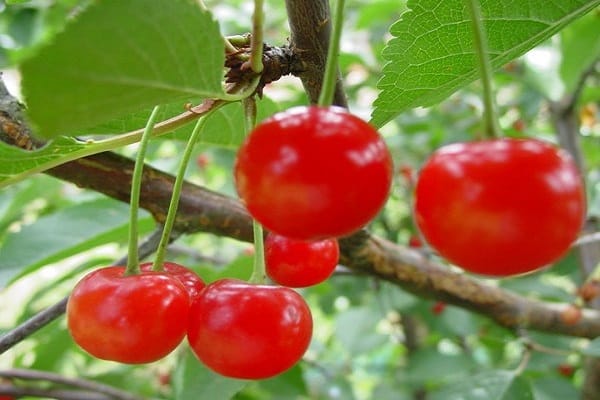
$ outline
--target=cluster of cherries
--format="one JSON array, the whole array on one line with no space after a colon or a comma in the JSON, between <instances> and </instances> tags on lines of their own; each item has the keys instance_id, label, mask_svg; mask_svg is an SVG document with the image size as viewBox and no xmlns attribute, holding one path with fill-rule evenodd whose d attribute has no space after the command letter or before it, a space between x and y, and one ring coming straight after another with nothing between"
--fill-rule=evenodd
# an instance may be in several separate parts
<instances>
[{"instance_id":1,"label":"cluster of cherries","mask_svg":"<svg viewBox=\"0 0 600 400\"><path fill-rule=\"evenodd\" d=\"M151 263L142 264L140 273L127 275L125 267L108 267L91 272L78 283L70 296L67 308L68 328L76 343L94 357L125 363L145 363L159 360L174 350L186 336L191 348L201 362L214 371L225 376L244 379L263 379L279 374L294 365L306 352L312 336L313 323L310 309L299 293L291 288L311 286L327 279L333 272L339 260L338 238L355 232L373 219L386 202L391 186L393 170L391 156L383 140L372 126L341 108L309 106L293 108L265 120L254 129L238 151L234 173L237 190L249 213L268 230L265 242L266 272L276 285L256 284L234 279L221 279L207 285L191 270L173 263L164 263L162 272L152 272Z\"/></svg>"},{"instance_id":2,"label":"cluster of cherries","mask_svg":"<svg viewBox=\"0 0 600 400\"><path fill-rule=\"evenodd\" d=\"M173 263L165 263L162 272L152 272L150 264L141 264L141 273L128 275L123 267L107 267L88 274L75 286L67 306L68 327L76 343L95 357L126 363L144 363L158 360L173 351L186 336L190 346L200 361L216 372L226 376L247 379L261 379L276 375L290 368L303 356L311 340L313 324L310 309L299 293L291 288L311 286L327 279L336 267L339 257L338 238L351 234L370 222L385 204L391 187L393 171L392 158L382 138L372 126L341 108L310 106L293 108L277 114L257 125L238 151L234 172L236 188L249 213L269 231L265 241L265 259L267 274L277 285L256 284L232 279L221 279L207 285L191 270ZM495 276L508 276L536 270L562 257L578 234L583 222L585 207L583 184L575 163L565 152L550 144L535 139L494 139L445 146L434 153L422 168L415 189L415 217L418 228L430 246L449 261L471 272Z\"/></svg>"}]
</instances>

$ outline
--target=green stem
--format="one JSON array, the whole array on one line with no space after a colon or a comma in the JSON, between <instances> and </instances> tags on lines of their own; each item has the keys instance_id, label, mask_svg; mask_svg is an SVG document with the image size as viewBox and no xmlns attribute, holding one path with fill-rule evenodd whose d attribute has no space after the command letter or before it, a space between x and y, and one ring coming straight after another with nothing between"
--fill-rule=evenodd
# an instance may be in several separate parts
<instances>
[{"instance_id":1,"label":"green stem","mask_svg":"<svg viewBox=\"0 0 600 400\"><path fill-rule=\"evenodd\" d=\"M24 179L31 175L45 171L56 166L88 156L123 147L140 141L145 129L142 128L113 137L98 141L90 141L80 149L69 153L64 156L50 159L35 166L35 167L0 182L0 188L4 187ZM173 131L204 115L212 109L225 104L225 102L218 100L201 112L193 112L187 111L179 115L158 123L154 127L152 134L153 138Z\"/></svg>"},{"instance_id":2,"label":"green stem","mask_svg":"<svg viewBox=\"0 0 600 400\"><path fill-rule=\"evenodd\" d=\"M142 178L146 152L148 143L152 135L154 125L157 118L160 107L155 106L148 120L141 139L136 159L131 183L129 229L128 254L127 264L125 274L129 275L140 273L138 249L138 218L139 202Z\"/></svg>"},{"instance_id":3,"label":"green stem","mask_svg":"<svg viewBox=\"0 0 600 400\"><path fill-rule=\"evenodd\" d=\"M263 43L264 39L263 36L264 14L264 0L254 0L254 5L253 24L251 40L250 66L253 72L260 74L263 70L263 64L262 60L263 52Z\"/></svg>"},{"instance_id":4,"label":"green stem","mask_svg":"<svg viewBox=\"0 0 600 400\"><path fill-rule=\"evenodd\" d=\"M483 25L483 20L480 7L479 0L465 0L470 13L473 29L474 46L478 57L478 65L483 88L484 116L484 121L485 125L484 134L484 138L496 138L501 136L501 131L498 124L497 114L494 99L494 93L492 85L493 79L493 72L490 61L487 46L487 41Z\"/></svg>"},{"instance_id":5,"label":"green stem","mask_svg":"<svg viewBox=\"0 0 600 400\"><path fill-rule=\"evenodd\" d=\"M170 202L166 218L164 223L162 235L157 250L152 268L153 271L162 271L168 245L169 245L171 233L175 221L180 198L185 177L185 173L194 148L200 134L207 119L206 116L197 122L187 143L183 153L173 186ZM211 111L216 111L219 107L214 107Z\"/></svg>"},{"instance_id":6,"label":"green stem","mask_svg":"<svg viewBox=\"0 0 600 400\"><path fill-rule=\"evenodd\" d=\"M337 0L333 17L333 28L329 44L323 82L318 101L318 106L328 106L332 104L334 96L337 78L338 61L340 42L343 24L343 18L344 0Z\"/></svg>"},{"instance_id":7,"label":"green stem","mask_svg":"<svg viewBox=\"0 0 600 400\"><path fill-rule=\"evenodd\" d=\"M266 268L264 258L263 227L255 220L253 220L253 232L254 246L255 250L254 255L253 271L251 276L249 282L257 284L263 284L266 279ZM256 117L257 113L255 97L251 97L243 100L242 102L244 110L244 119L246 135L249 135L254 128L256 121Z\"/></svg>"},{"instance_id":8,"label":"green stem","mask_svg":"<svg viewBox=\"0 0 600 400\"><path fill-rule=\"evenodd\" d=\"M254 256L253 271L251 276L248 282L259 284L263 284L266 279L266 268L264 258L264 250L263 229L261 225L255 220L253 222L254 250L255 248Z\"/></svg>"}]
</instances>

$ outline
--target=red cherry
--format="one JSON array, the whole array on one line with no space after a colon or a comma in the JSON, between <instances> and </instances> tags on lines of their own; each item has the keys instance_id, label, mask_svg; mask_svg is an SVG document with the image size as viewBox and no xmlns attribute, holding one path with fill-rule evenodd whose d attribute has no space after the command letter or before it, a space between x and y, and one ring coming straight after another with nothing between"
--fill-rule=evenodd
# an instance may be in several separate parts
<instances>
[{"instance_id":1,"label":"red cherry","mask_svg":"<svg viewBox=\"0 0 600 400\"><path fill-rule=\"evenodd\" d=\"M442 313L445 309L447 304L441 301L437 301L432 305L431 310L434 315L438 315Z\"/></svg>"},{"instance_id":2,"label":"red cherry","mask_svg":"<svg viewBox=\"0 0 600 400\"><path fill-rule=\"evenodd\" d=\"M210 157L206 154L200 154L197 158L196 160L197 164L200 169L204 169L209 165L211 161Z\"/></svg>"},{"instance_id":3,"label":"red cherry","mask_svg":"<svg viewBox=\"0 0 600 400\"><path fill-rule=\"evenodd\" d=\"M267 275L275 282L284 286L300 288L315 285L327 279L334 271L339 260L339 246L337 240L333 238L316 241L304 241L291 239L270 232L265 239L265 259Z\"/></svg>"},{"instance_id":4,"label":"red cherry","mask_svg":"<svg viewBox=\"0 0 600 400\"><path fill-rule=\"evenodd\" d=\"M501 139L449 145L436 151L423 166L416 187L415 212L416 222L427 242L445 258L468 271L491 276L507 276L533 271L558 260L566 253L582 227L585 213L585 196L581 177L573 160L567 153L546 142L529 139Z\"/></svg>"},{"instance_id":5,"label":"red cherry","mask_svg":"<svg viewBox=\"0 0 600 400\"><path fill-rule=\"evenodd\" d=\"M391 157L384 141L372 126L340 107L296 107L275 115L259 124L238 151L234 172L237 190L251 215L270 231L295 239L314 240L347 235L361 228L374 218L383 206L389 194L393 174Z\"/></svg>"},{"instance_id":6,"label":"red cherry","mask_svg":"<svg viewBox=\"0 0 600 400\"><path fill-rule=\"evenodd\" d=\"M557 366L557 370L559 373L561 375L569 378L573 376L575 371L575 367L569 364L564 363Z\"/></svg>"},{"instance_id":7,"label":"red cherry","mask_svg":"<svg viewBox=\"0 0 600 400\"><path fill-rule=\"evenodd\" d=\"M190 299L194 299L198 294L206 285L204 281L193 271L186 267L172 262L164 262L163 265L164 272L178 279L184 286L187 289ZM144 272L150 272L153 266L152 262L140 264L140 269Z\"/></svg>"},{"instance_id":8,"label":"red cherry","mask_svg":"<svg viewBox=\"0 0 600 400\"><path fill-rule=\"evenodd\" d=\"M224 376L243 379L262 379L274 376L290 368L302 357L309 345L312 333L312 319L310 310L302 297L292 289L278 286L255 285L232 279L224 279L209 284L195 300L191 306L188 339L193 352L207 367Z\"/></svg>"},{"instance_id":9,"label":"red cherry","mask_svg":"<svg viewBox=\"0 0 600 400\"><path fill-rule=\"evenodd\" d=\"M134 275L124 275L125 267L106 267L87 274L74 288L69 298L67 306L67 318L68 328L75 342L83 349L97 358L133 364L153 362L162 358L171 352L181 341L185 335L190 304L189 296L185 288L179 280L165 273L145 272Z\"/></svg>"},{"instance_id":10,"label":"red cherry","mask_svg":"<svg viewBox=\"0 0 600 400\"><path fill-rule=\"evenodd\" d=\"M408 242L408 246L412 248L419 248L423 247L423 243L419 236L417 235L411 235Z\"/></svg>"}]
</instances>

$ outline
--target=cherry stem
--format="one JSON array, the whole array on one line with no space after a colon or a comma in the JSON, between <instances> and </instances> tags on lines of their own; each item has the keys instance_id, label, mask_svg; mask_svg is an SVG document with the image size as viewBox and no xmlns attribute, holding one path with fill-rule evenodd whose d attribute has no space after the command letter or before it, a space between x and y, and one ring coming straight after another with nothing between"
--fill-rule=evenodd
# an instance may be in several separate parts
<instances>
[{"instance_id":1,"label":"cherry stem","mask_svg":"<svg viewBox=\"0 0 600 400\"><path fill-rule=\"evenodd\" d=\"M323 107L331 105L334 97L337 77L338 61L340 42L343 24L343 18L344 0L337 0L335 7L333 18L333 26L329 44L323 82L318 101L318 105Z\"/></svg>"},{"instance_id":2,"label":"cherry stem","mask_svg":"<svg viewBox=\"0 0 600 400\"><path fill-rule=\"evenodd\" d=\"M183 153L173 186L170 202L163 228L161 239L158 245L153 264L152 271L162 271L167 249L170 242L170 237L175 221L180 198L185 177L185 173L194 148L204 125L209 115L220 107L218 104L216 107L212 108L208 114L202 118L198 120L187 143Z\"/></svg>"},{"instance_id":3,"label":"cherry stem","mask_svg":"<svg viewBox=\"0 0 600 400\"><path fill-rule=\"evenodd\" d=\"M485 126L483 136L485 138L496 138L501 136L501 131L497 121L497 113L495 105L493 86L493 72L490 61L487 46L487 41L483 25L483 19L479 2L478 0L465 0L470 13L473 30L474 45L478 60L478 67L483 88L484 116L484 120Z\"/></svg>"},{"instance_id":4,"label":"cherry stem","mask_svg":"<svg viewBox=\"0 0 600 400\"><path fill-rule=\"evenodd\" d=\"M262 59L263 53L263 43L264 7L264 0L254 0L254 4L253 23L251 41L250 66L253 72L260 74L263 70L263 63Z\"/></svg>"},{"instance_id":5,"label":"cherry stem","mask_svg":"<svg viewBox=\"0 0 600 400\"><path fill-rule=\"evenodd\" d=\"M263 284L266 279L266 268L264 258L264 251L263 228L257 221L253 219L253 226L254 256L253 271L251 277L249 278L249 282L259 284ZM243 100L242 102L244 110L244 118L246 135L250 134L256 124L256 114L257 116L256 102L254 97L250 97Z\"/></svg>"},{"instance_id":6,"label":"cherry stem","mask_svg":"<svg viewBox=\"0 0 600 400\"><path fill-rule=\"evenodd\" d=\"M155 106L148 120L140 141L132 177L130 199L130 212L129 229L128 252L127 267L126 265L125 275L131 275L140 273L138 247L138 220L139 202L145 157L148 143L152 135L154 126L159 112L160 106Z\"/></svg>"}]
</instances>

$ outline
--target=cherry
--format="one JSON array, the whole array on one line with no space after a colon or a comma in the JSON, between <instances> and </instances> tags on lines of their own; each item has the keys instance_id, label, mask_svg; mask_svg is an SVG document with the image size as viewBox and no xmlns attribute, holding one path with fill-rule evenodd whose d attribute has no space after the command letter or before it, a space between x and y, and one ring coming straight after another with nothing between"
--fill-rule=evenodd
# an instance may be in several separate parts
<instances>
[{"instance_id":1,"label":"cherry","mask_svg":"<svg viewBox=\"0 0 600 400\"><path fill-rule=\"evenodd\" d=\"M438 149L427 161L420 172L415 193L415 218L418 226L429 245L451 262L471 272L493 276L507 276L533 271L556 261L566 253L582 227L585 211L585 197L581 177L573 160L567 153L548 143L532 139L495 139L468 143L452 144Z\"/></svg>"},{"instance_id":2,"label":"cherry","mask_svg":"<svg viewBox=\"0 0 600 400\"><path fill-rule=\"evenodd\" d=\"M336 267L339 259L339 248L338 241L333 238L314 241L304 241L291 239L270 232L265 239L265 259L267 275L275 282L284 286L300 288L315 285L327 279L332 274Z\"/></svg>"},{"instance_id":3,"label":"cherry","mask_svg":"<svg viewBox=\"0 0 600 400\"><path fill-rule=\"evenodd\" d=\"M192 303L188 331L188 341L194 353L207 367L224 376L243 379L262 379L274 376L290 368L302 357L309 345L312 334L312 319L310 310L302 297L292 289L279 286L256 285L233 279L222 279L209 284Z\"/></svg>"},{"instance_id":4,"label":"cherry","mask_svg":"<svg viewBox=\"0 0 600 400\"><path fill-rule=\"evenodd\" d=\"M292 108L277 114L259 124L238 151L234 171L236 187L250 214L270 231L295 239L313 240L347 235L361 228L374 218L387 200L392 180L392 159L384 141L372 126L341 108L309 106Z\"/></svg>"},{"instance_id":5,"label":"cherry","mask_svg":"<svg viewBox=\"0 0 600 400\"><path fill-rule=\"evenodd\" d=\"M414 248L419 248L423 247L423 243L421 239L418 235L411 235L409 238L408 245L409 247Z\"/></svg>"},{"instance_id":6,"label":"cherry","mask_svg":"<svg viewBox=\"0 0 600 400\"><path fill-rule=\"evenodd\" d=\"M174 277L180 281L187 290L189 295L190 299L194 299L198 294L206 285L204 281L193 271L186 267L172 262L164 262L163 265L164 272ZM146 272L150 272L153 266L152 262L140 264L141 271Z\"/></svg>"},{"instance_id":7,"label":"cherry","mask_svg":"<svg viewBox=\"0 0 600 400\"><path fill-rule=\"evenodd\" d=\"M446 307L446 303L441 301L437 301L432 305L431 310L431 312L435 315L439 315L444 311Z\"/></svg>"},{"instance_id":8,"label":"cherry","mask_svg":"<svg viewBox=\"0 0 600 400\"><path fill-rule=\"evenodd\" d=\"M565 377L569 378L573 376L575 372L575 367L571 365L566 363L562 363L557 366L557 370L559 374Z\"/></svg>"},{"instance_id":9,"label":"cherry","mask_svg":"<svg viewBox=\"0 0 600 400\"><path fill-rule=\"evenodd\" d=\"M70 296L67 305L67 320L68 328L75 342L83 349L97 358L132 364L153 362L162 358L168 354L182 341L186 331L190 300L186 289L180 281L167 273L149 272L144 271L135 275L125 275L125 267L118 266L99 269L88 274L77 283Z\"/></svg>"}]
</instances>

